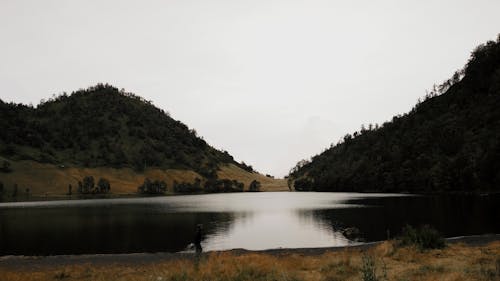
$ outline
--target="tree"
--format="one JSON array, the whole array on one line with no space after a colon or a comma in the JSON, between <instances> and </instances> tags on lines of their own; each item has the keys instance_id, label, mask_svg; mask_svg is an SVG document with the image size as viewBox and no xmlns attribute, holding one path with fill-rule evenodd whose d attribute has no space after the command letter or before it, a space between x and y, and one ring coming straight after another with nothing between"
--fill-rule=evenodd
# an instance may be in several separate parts
<instances>
[{"instance_id":1,"label":"tree","mask_svg":"<svg viewBox=\"0 0 500 281\"><path fill-rule=\"evenodd\" d=\"M35 159L43 162L60 163L71 162L76 165L90 167L106 166L135 168L139 172L150 167L167 169L171 168L192 170L205 177L215 176L219 166L225 164L239 165L229 153L211 147L191 129L181 122L170 117L168 113L142 98L106 84L99 84L85 89L81 89L70 94L57 96L43 102L35 107L19 104L0 102L0 128L0 156L16 159ZM0 172L4 171L2 164L4 158L0 158Z\"/></svg>"},{"instance_id":2,"label":"tree","mask_svg":"<svg viewBox=\"0 0 500 281\"><path fill-rule=\"evenodd\" d=\"M110 184L108 180L104 178L100 178L97 184L96 192L99 193L109 193L110 189Z\"/></svg>"},{"instance_id":3,"label":"tree","mask_svg":"<svg viewBox=\"0 0 500 281\"><path fill-rule=\"evenodd\" d=\"M157 180L153 181L149 178L145 178L144 183L138 187L138 193L145 194L164 194L167 190L167 184L163 181ZM176 182L174 180L174 187Z\"/></svg>"},{"instance_id":4,"label":"tree","mask_svg":"<svg viewBox=\"0 0 500 281\"><path fill-rule=\"evenodd\" d=\"M12 197L17 197L18 189L18 185L16 184L14 184L12 195Z\"/></svg>"},{"instance_id":5,"label":"tree","mask_svg":"<svg viewBox=\"0 0 500 281\"><path fill-rule=\"evenodd\" d=\"M249 188L248 192L249 191L252 192L256 192L260 191L261 183L259 181L255 180L254 180L250 183Z\"/></svg>"},{"instance_id":6,"label":"tree","mask_svg":"<svg viewBox=\"0 0 500 281\"><path fill-rule=\"evenodd\" d=\"M299 162L289 175L295 182L295 190L342 191L424 192L463 191L498 191L500 187L500 114L498 108L500 104L500 38L495 42L490 42L477 48L473 53L464 70L457 71L452 78L439 85L434 86L432 91L408 113L395 116L379 128L375 125L361 126L361 132L356 132L351 136L347 135L342 141L313 157L311 163Z\"/></svg>"},{"instance_id":7,"label":"tree","mask_svg":"<svg viewBox=\"0 0 500 281\"><path fill-rule=\"evenodd\" d=\"M1 172L8 173L12 171L11 169L11 165L10 162L6 161L3 161L2 165L0 169Z\"/></svg>"},{"instance_id":8,"label":"tree","mask_svg":"<svg viewBox=\"0 0 500 281\"><path fill-rule=\"evenodd\" d=\"M310 179L306 178L300 178L296 180L295 179L294 186L295 190L298 191L309 191L313 190L313 183Z\"/></svg>"},{"instance_id":9,"label":"tree","mask_svg":"<svg viewBox=\"0 0 500 281\"><path fill-rule=\"evenodd\" d=\"M95 183L94 178L93 176L85 176L82 181L79 181L78 184L78 193L83 194L96 193L98 190L99 189L95 187Z\"/></svg>"}]
</instances>

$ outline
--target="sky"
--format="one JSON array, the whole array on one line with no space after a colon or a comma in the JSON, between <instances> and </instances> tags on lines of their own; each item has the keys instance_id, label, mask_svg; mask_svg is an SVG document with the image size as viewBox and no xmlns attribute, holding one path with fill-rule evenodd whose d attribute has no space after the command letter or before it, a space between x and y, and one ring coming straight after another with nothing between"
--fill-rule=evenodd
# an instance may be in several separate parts
<instances>
[{"instance_id":1,"label":"sky","mask_svg":"<svg viewBox=\"0 0 500 281\"><path fill-rule=\"evenodd\" d=\"M322 1L230 0L98 1L0 0L0 97L3 101L38 104L41 99L102 83L108 83L143 97L197 131L210 145L229 152L238 161L243 161L262 173L282 177L299 161L320 153L343 136L358 130L362 124L383 123L395 115L407 112L432 86L449 78L466 63L472 50L479 44L495 39L500 31L500 0L389 1L385 0Z\"/></svg>"}]
</instances>

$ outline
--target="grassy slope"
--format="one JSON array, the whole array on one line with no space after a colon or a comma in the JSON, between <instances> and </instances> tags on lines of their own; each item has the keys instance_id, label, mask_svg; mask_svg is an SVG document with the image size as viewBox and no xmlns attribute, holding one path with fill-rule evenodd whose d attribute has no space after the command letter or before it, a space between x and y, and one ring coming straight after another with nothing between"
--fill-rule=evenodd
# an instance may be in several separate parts
<instances>
[{"instance_id":1,"label":"grassy slope","mask_svg":"<svg viewBox=\"0 0 500 281\"><path fill-rule=\"evenodd\" d=\"M69 184L73 185L73 191L75 194L78 184L78 180L82 180L84 176L91 175L97 180L102 176L110 181L112 194L135 194L139 185L141 185L146 177L153 179L163 180L167 182L169 193L171 192L173 181L182 182L194 182L195 177L202 178L198 173L190 170L169 169L149 168L140 173L128 168L124 168L118 169L105 167L93 168L85 168L73 167L61 168L55 165L40 163L33 161L11 161L12 169L12 173L0 173L0 182L4 183L5 194L11 195L13 186L17 182L19 191L18 199L24 198L26 188L30 188L31 196L43 196L56 197L63 196L67 193ZM245 189L247 189L251 181L255 179L261 182L263 191L279 191L288 190L285 180L272 179L256 173L250 173L240 168L233 164L223 165L218 173L219 178L235 179L245 184Z\"/></svg>"},{"instance_id":2,"label":"grassy slope","mask_svg":"<svg viewBox=\"0 0 500 281\"><path fill-rule=\"evenodd\" d=\"M391 281L414 280L432 281L437 280L453 280L457 281L474 280L500 280L500 242L497 241L484 246L469 246L462 244L454 244L442 250L420 251L414 248L396 248L394 242L385 242L365 251L357 249L347 249L340 251L327 252L319 255L303 255L290 250L288 254L274 255L263 253L249 253L238 255L229 252L214 252L204 256L197 261L189 258L144 260L136 263L126 262L98 263L76 262L65 265L55 263L42 265L44 258L33 259L29 267L4 264L0 258L0 275L4 281L31 280L166 280L249 280L255 281L262 280L306 280L315 281L338 280L362 280L363 255L371 256L378 279L369 279ZM388 278L382 278L385 274Z\"/></svg>"}]
</instances>

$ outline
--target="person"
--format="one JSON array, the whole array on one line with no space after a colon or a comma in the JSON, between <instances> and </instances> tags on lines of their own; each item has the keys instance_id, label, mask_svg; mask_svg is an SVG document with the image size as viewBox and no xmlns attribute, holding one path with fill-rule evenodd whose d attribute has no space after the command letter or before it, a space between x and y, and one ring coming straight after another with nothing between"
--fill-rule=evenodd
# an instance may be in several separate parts
<instances>
[{"instance_id":1,"label":"person","mask_svg":"<svg viewBox=\"0 0 500 281\"><path fill-rule=\"evenodd\" d=\"M203 236L203 226L202 224L198 224L196 228L195 238L194 239L194 243L196 251L196 253L201 253L202 251L201 240L202 242Z\"/></svg>"}]
</instances>

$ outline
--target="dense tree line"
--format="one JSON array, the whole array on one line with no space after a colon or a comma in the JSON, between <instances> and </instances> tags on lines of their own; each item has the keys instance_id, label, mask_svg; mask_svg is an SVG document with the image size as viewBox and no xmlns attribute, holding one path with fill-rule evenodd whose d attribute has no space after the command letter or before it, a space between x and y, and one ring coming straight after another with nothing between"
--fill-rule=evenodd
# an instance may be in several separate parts
<instances>
[{"instance_id":1,"label":"dense tree line","mask_svg":"<svg viewBox=\"0 0 500 281\"><path fill-rule=\"evenodd\" d=\"M296 190L340 191L397 191L420 192L499 190L500 185L500 37L495 41L491 41L476 48L464 69L456 72L451 79L436 87L408 113L395 117L381 126L375 125L364 126L352 135L348 134L337 144L332 146L322 153L313 157L310 161L301 161L290 171L289 179L293 181Z\"/></svg>"},{"instance_id":2,"label":"dense tree line","mask_svg":"<svg viewBox=\"0 0 500 281\"><path fill-rule=\"evenodd\" d=\"M0 102L0 155L12 159L26 159L55 164L63 163L71 165L90 167L106 166L121 167L131 167L139 171L149 167L178 168L194 170L206 178L214 178L221 163L232 163L249 170L253 170L244 163L237 163L226 151L222 152L210 146L192 130L182 123L170 117L168 113L156 107L149 101L106 84L100 84L68 94L64 93L41 103L37 106ZM2 171L7 170L5 166Z\"/></svg>"}]
</instances>

